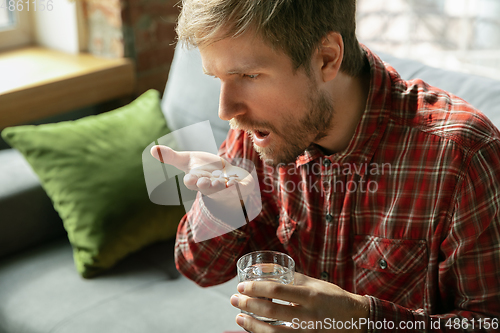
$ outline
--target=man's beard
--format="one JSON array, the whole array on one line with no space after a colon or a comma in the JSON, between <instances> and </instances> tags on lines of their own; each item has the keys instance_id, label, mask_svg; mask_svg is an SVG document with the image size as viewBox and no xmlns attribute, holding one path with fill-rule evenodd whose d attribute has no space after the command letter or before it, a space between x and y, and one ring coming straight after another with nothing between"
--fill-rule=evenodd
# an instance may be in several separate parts
<instances>
[{"instance_id":1,"label":"man's beard","mask_svg":"<svg viewBox=\"0 0 500 333\"><path fill-rule=\"evenodd\" d=\"M247 130L249 136L253 138L253 130L266 130L272 132L273 136L269 145L265 148L258 146L254 143L254 148L259 154L261 159L267 164L273 166L280 164L288 164L294 162L312 143L325 137L332 125L333 114L335 113L332 100L327 97L325 93L321 93L316 87L311 87L308 96L309 101L308 106L308 112L301 118L297 120L288 114L284 116L281 122L281 127L274 126L267 122L255 122L234 118L230 120L231 128Z\"/></svg>"}]
</instances>

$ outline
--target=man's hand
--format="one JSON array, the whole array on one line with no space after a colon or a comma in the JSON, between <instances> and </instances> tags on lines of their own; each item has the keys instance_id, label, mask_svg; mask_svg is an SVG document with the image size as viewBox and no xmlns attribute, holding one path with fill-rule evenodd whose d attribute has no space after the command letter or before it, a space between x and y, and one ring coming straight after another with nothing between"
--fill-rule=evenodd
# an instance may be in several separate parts
<instances>
[{"instance_id":1,"label":"man's hand","mask_svg":"<svg viewBox=\"0 0 500 333\"><path fill-rule=\"evenodd\" d=\"M307 327L310 322L315 323L319 321L325 323L325 319L346 322L357 322L361 318L369 318L369 300L365 297L350 293L331 283L309 277L299 273L295 273L295 285L285 285L269 281L250 281L238 284L238 290L241 294L231 296L231 304L238 308L262 316L277 319L297 324L292 328L281 326L273 326L243 314L239 314L236 319L238 325L253 333L290 332L330 332L332 328L320 330L318 325L312 330ZM282 305L263 299L254 298L259 297L284 300L292 303L292 305ZM357 326L343 331L335 330L341 332L366 332L366 325L362 327Z\"/></svg>"},{"instance_id":2,"label":"man's hand","mask_svg":"<svg viewBox=\"0 0 500 333\"><path fill-rule=\"evenodd\" d=\"M214 200L223 201L227 198L232 197L238 197L236 186L237 183L243 197L251 193L254 187L254 182L250 173L241 168L231 165L219 156L205 152L177 152L167 146L152 146L151 155L163 163L172 165L185 173L184 179L184 183L188 189L198 191Z\"/></svg>"}]
</instances>

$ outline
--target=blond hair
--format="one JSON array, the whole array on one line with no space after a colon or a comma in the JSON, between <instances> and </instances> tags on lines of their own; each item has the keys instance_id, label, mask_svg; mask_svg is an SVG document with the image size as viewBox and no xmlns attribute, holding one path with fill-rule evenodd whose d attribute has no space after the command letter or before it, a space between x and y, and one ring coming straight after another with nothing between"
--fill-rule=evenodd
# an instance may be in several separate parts
<instances>
[{"instance_id":1,"label":"blond hair","mask_svg":"<svg viewBox=\"0 0 500 333\"><path fill-rule=\"evenodd\" d=\"M342 36L344 45L344 54L341 71L352 76L358 76L364 64L364 52L360 46L355 34L356 25L355 21L356 5L356 0L182 0L182 8L176 29L179 41L190 46L200 47L228 37L235 37L249 30L254 30L268 44L275 49L281 50L290 57L295 69L302 67L309 73L310 61L314 50L319 47L323 38L331 31L337 32Z\"/></svg>"}]
</instances>

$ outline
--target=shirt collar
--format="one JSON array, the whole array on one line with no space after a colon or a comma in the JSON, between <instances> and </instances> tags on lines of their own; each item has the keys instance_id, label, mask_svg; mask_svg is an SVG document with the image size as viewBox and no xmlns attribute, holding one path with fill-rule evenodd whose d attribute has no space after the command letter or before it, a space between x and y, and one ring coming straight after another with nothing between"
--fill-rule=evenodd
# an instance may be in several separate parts
<instances>
[{"instance_id":1,"label":"shirt collar","mask_svg":"<svg viewBox=\"0 0 500 333\"><path fill-rule=\"evenodd\" d=\"M332 163L364 165L369 164L384 132L389 116L391 97L391 81L389 73L381 59L363 45L361 45L364 51L370 67L370 88L366 108L351 140L347 148L340 152L330 155L325 155L315 144L308 147L303 154L299 156L295 163L298 167L319 158L328 158ZM368 169L359 167L357 173L362 177Z\"/></svg>"}]
</instances>

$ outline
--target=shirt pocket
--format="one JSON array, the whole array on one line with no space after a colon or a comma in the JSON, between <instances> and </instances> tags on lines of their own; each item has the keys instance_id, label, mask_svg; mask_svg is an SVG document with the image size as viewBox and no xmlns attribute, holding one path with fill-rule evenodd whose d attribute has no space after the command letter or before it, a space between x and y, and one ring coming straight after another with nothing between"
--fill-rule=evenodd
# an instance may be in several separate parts
<instances>
[{"instance_id":1,"label":"shirt pocket","mask_svg":"<svg viewBox=\"0 0 500 333\"><path fill-rule=\"evenodd\" d=\"M362 235L355 235L354 242L353 260L355 264L355 293L362 295L369 295L410 308L423 308L428 258L427 244L425 240L411 240L391 239Z\"/></svg>"}]
</instances>

